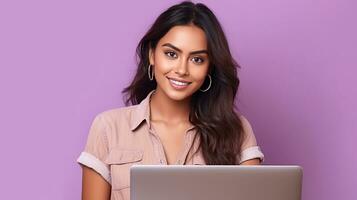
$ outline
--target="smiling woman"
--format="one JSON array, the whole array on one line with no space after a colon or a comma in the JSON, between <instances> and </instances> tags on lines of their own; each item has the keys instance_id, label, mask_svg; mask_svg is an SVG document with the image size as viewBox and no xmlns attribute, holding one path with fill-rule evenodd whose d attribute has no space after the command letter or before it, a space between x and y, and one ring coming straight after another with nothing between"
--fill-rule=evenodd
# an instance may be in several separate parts
<instances>
[{"instance_id":1,"label":"smiling woman","mask_svg":"<svg viewBox=\"0 0 357 200\"><path fill-rule=\"evenodd\" d=\"M85 148L77 160L83 167L83 186L82 195L83 199L88 199L94 196L98 199L130 199L130 182L129 169L133 164L182 165L223 165L258 164L265 158L258 145L251 126L247 119L236 111L234 103L239 84L239 79L237 75L237 64L231 55L225 35L217 19L211 10L203 4L195 4L191 2L183 2L169 8L159 16L137 46L138 64L137 72L131 84L122 91L126 96L126 107L107 110L97 115L93 121Z\"/></svg>"},{"instance_id":2,"label":"smiling woman","mask_svg":"<svg viewBox=\"0 0 357 200\"><path fill-rule=\"evenodd\" d=\"M170 29L159 41L156 48L149 50L150 59L150 65L155 67L154 68L155 79L157 83L157 94L159 95L163 93L168 95L170 99L181 101L181 100L190 101L190 97L200 88L204 81L208 71L209 66L209 62L206 39L204 31L191 23L192 24L176 26ZM182 113L182 118L189 115L187 115L187 111ZM154 94L153 99L156 98Z\"/></svg>"}]
</instances>

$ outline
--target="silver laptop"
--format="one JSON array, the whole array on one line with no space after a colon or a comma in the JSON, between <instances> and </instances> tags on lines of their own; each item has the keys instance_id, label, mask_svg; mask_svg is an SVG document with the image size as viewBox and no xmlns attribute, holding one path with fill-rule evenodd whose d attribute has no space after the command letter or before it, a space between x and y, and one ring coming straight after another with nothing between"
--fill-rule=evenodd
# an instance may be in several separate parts
<instances>
[{"instance_id":1,"label":"silver laptop","mask_svg":"<svg viewBox=\"0 0 357 200\"><path fill-rule=\"evenodd\" d=\"M303 172L301 166L281 165L255 165L251 166L233 165L133 165L130 170L130 195L132 200L301 200L302 180Z\"/></svg>"}]
</instances>

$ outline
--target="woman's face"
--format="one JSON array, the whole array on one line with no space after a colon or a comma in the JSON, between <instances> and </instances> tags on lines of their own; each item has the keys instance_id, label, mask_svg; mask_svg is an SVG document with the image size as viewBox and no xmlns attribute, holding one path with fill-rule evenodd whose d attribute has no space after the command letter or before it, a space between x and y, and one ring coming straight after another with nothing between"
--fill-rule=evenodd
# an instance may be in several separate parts
<instances>
[{"instance_id":1,"label":"woman's face","mask_svg":"<svg viewBox=\"0 0 357 200\"><path fill-rule=\"evenodd\" d=\"M178 101L183 100L189 97L199 89L203 84L207 75L209 66L206 37L204 31L198 27L193 25L184 25L180 26L175 26L169 30L167 34L160 39L154 51L150 50L149 56L151 65L153 65L154 75L157 82L157 92L162 92L170 98Z\"/></svg>"}]
</instances>

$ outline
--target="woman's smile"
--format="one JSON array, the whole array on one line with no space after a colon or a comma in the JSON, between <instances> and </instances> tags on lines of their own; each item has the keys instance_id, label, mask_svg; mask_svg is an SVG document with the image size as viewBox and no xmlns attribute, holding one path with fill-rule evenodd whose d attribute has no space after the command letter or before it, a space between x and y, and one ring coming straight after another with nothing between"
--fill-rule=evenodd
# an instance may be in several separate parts
<instances>
[{"instance_id":1,"label":"woman's smile","mask_svg":"<svg viewBox=\"0 0 357 200\"><path fill-rule=\"evenodd\" d=\"M176 78L172 78L168 77L166 78L168 79L170 84L174 89L178 90L182 90L188 87L188 85L189 85L193 82L183 81L185 80L180 80Z\"/></svg>"}]
</instances>

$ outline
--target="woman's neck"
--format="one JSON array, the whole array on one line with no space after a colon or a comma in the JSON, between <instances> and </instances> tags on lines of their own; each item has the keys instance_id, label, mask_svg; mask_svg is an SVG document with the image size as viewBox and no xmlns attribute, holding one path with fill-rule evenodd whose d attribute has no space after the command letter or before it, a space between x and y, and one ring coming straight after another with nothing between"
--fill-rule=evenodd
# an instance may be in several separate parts
<instances>
[{"instance_id":1,"label":"woman's neck","mask_svg":"<svg viewBox=\"0 0 357 200\"><path fill-rule=\"evenodd\" d=\"M153 121L157 121L164 122L168 124L186 123L189 121L190 103L190 98L185 99L181 101L177 101L172 99L166 95L163 91L158 88L157 88L153 94L152 94L150 102L150 106L151 114L150 112L151 120Z\"/></svg>"}]
</instances>

